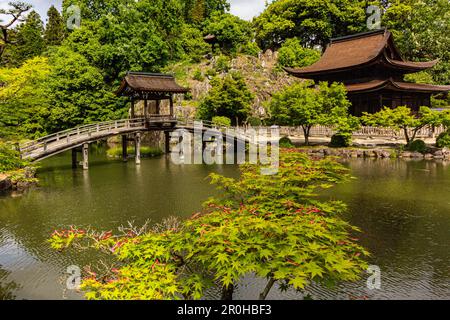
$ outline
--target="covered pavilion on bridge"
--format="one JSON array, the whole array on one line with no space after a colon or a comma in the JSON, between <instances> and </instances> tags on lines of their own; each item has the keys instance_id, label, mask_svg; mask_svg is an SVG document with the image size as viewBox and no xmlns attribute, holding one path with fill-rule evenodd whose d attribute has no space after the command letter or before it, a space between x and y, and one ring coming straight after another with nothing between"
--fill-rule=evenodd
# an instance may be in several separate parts
<instances>
[{"instance_id":1,"label":"covered pavilion on bridge","mask_svg":"<svg viewBox=\"0 0 450 320\"><path fill-rule=\"evenodd\" d=\"M116 91L116 95L121 96L129 97L131 103L130 116L132 119L136 118L136 105L138 101L143 101L144 104L142 116L148 119L155 119L176 120L174 114L174 94L184 94L189 93L190 89L180 86L172 75L155 73L137 72L128 72L123 79L119 89ZM163 114L161 103L163 101L169 101L169 107L165 114ZM155 103L150 104L151 101Z\"/></svg>"}]
</instances>

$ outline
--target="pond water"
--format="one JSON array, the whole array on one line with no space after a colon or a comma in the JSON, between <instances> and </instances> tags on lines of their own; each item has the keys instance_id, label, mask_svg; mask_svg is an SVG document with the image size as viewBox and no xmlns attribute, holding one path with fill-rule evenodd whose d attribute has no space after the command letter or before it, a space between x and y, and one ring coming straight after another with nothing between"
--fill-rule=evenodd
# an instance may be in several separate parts
<instances>
[{"instance_id":1,"label":"pond water","mask_svg":"<svg viewBox=\"0 0 450 320\"><path fill-rule=\"evenodd\" d=\"M44 161L39 171L40 187L31 190L20 196L0 195L0 299L82 299L82 295L65 289L65 271L69 265L85 266L96 262L96 256L88 254L77 255L70 252L58 253L50 249L46 240L54 229L75 225L83 227L91 226L103 230L111 230L132 220L138 226L149 220L156 222L173 215L187 217L199 210L203 201L216 192L205 178L211 171L232 177L238 176L237 166L179 166L172 164L168 158L144 159L141 166L135 166L133 161L126 162L106 160L102 148L91 151L90 167L89 171L71 170L69 153ZM408 162L400 160L358 160L345 162L357 179L339 186L322 197L342 200L349 205L348 221L364 230L361 236L362 243L373 254L369 262L381 268L381 290L368 290L366 284L367 277L359 282L351 284L344 283L333 289L313 285L307 292L315 299L405 299L409 298L426 299L450 299L450 165L436 162ZM255 299L266 283L248 276L237 288L235 298L240 299ZM301 299L302 295L292 291L281 293L274 289L267 298L274 299ZM207 298L216 298L214 291Z\"/></svg>"}]
</instances>

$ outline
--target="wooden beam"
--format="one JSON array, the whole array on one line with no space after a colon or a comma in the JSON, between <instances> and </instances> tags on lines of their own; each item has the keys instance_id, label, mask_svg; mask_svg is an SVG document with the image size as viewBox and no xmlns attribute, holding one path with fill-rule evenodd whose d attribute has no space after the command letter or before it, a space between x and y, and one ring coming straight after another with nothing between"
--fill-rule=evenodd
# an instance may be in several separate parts
<instances>
[{"instance_id":1,"label":"wooden beam","mask_svg":"<svg viewBox=\"0 0 450 320\"><path fill-rule=\"evenodd\" d=\"M170 115L173 116L174 116L174 106L173 99L173 95L170 95Z\"/></svg>"}]
</instances>

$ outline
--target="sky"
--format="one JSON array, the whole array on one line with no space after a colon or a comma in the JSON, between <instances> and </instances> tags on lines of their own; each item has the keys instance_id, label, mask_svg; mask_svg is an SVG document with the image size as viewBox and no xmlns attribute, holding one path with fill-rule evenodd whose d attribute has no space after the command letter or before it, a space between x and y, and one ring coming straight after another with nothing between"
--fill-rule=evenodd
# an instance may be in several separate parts
<instances>
[{"instance_id":1,"label":"sky","mask_svg":"<svg viewBox=\"0 0 450 320\"><path fill-rule=\"evenodd\" d=\"M231 13L232 13L244 19L249 20L256 16L264 10L265 6L265 0L230 0L231 6ZM26 2L31 3L41 16L42 19L45 20L47 11L51 5L55 5L59 10L61 6L62 0L26 0ZM0 0L0 8L5 8L10 0Z\"/></svg>"}]
</instances>

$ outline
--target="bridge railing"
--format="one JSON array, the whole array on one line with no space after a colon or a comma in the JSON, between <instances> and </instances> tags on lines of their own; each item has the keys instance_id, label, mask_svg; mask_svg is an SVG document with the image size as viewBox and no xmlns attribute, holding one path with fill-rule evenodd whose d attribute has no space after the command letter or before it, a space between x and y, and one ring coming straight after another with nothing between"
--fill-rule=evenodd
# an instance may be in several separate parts
<instances>
[{"instance_id":1,"label":"bridge railing","mask_svg":"<svg viewBox=\"0 0 450 320\"><path fill-rule=\"evenodd\" d=\"M140 128L145 126L146 119L142 118L135 119L128 119L109 121L88 125L81 126L49 135L36 140L24 143L20 145L20 151L23 157L37 150L43 149L44 152L49 145L60 142L61 144L70 143L84 137L88 136L88 137L107 132L111 132L117 130L131 128Z\"/></svg>"}]
</instances>

